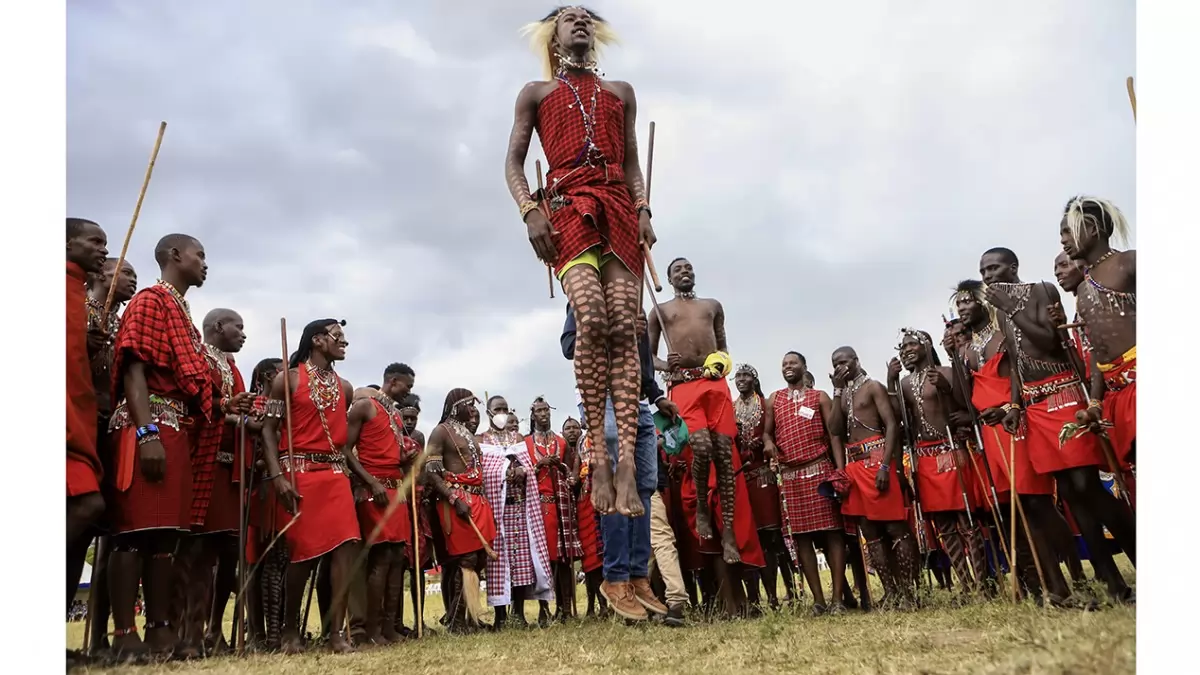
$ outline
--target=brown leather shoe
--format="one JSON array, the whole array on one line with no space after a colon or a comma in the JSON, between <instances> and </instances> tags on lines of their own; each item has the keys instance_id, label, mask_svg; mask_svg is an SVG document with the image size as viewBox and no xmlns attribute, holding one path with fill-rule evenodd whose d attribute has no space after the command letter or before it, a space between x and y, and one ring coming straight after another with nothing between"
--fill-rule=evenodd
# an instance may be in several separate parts
<instances>
[{"instance_id":1,"label":"brown leather shoe","mask_svg":"<svg viewBox=\"0 0 1200 675\"><path fill-rule=\"evenodd\" d=\"M630 581L609 583L606 579L600 586L599 590L607 600L611 609L619 616L625 619L635 621L643 621L649 618L646 610L636 598Z\"/></svg>"},{"instance_id":2,"label":"brown leather shoe","mask_svg":"<svg viewBox=\"0 0 1200 675\"><path fill-rule=\"evenodd\" d=\"M668 608L657 599L652 590L648 578L633 578L630 582L636 600L646 609L657 614L664 616L668 613Z\"/></svg>"}]
</instances>

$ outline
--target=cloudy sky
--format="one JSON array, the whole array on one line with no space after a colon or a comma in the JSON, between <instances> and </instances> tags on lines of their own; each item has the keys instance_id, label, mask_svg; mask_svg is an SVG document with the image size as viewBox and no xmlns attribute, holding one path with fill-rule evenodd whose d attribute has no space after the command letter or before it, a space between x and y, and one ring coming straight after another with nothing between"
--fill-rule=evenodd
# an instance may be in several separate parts
<instances>
[{"instance_id":1,"label":"cloudy sky","mask_svg":"<svg viewBox=\"0 0 1200 675\"><path fill-rule=\"evenodd\" d=\"M195 317L222 305L243 313L249 338L239 362L246 374L258 359L280 353L279 317L287 316L292 346L306 321L327 316L347 319L348 358L338 369L357 386L378 382L387 363L402 360L416 368L427 430L452 386L504 394L524 416L531 398L544 393L557 408L556 426L574 406L572 370L557 347L565 300L548 298L545 269L536 262L501 170L516 92L540 70L517 30L553 5L529 0L436 2L276 0L68 0L67 25L68 213L100 221L118 252L160 119L170 124L129 254L144 284L156 279L152 247L163 234L186 231L204 241L210 261L209 284L190 295ZM732 357L758 366L768 392L782 384L778 363L785 350L801 350L826 389L830 352L844 343L857 347L868 372L880 377L903 324L938 332L952 284L976 274L981 251L1006 245L1020 254L1025 279L1051 278L1061 207L1080 191L1110 197L1134 221L1134 128L1123 80L1135 73L1133 1L961 3L957 1L759 2L753 11L716 11L696 2L599 0L592 7L614 25L624 41L601 62L608 77L632 82L638 94L643 153L649 120L657 123L653 192L659 271L675 256L686 256L697 266L697 291L724 302Z\"/></svg>"}]
</instances>

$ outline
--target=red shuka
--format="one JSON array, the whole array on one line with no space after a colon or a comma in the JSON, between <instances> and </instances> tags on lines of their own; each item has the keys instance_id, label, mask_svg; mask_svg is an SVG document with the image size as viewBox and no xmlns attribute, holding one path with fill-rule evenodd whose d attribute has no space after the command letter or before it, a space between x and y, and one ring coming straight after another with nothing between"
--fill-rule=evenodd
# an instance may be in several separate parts
<instances>
[{"instance_id":1,"label":"red shuka","mask_svg":"<svg viewBox=\"0 0 1200 675\"><path fill-rule=\"evenodd\" d=\"M558 257L554 265L556 275L569 262L592 247L600 247L602 253L612 253L640 280L643 268L643 253L640 245L638 217L624 176L625 144L625 103L616 95L600 86L598 75L565 75L539 105L536 127L549 168L546 178L550 200L551 221L558 234L553 238ZM586 111L593 118L591 144L601 154L588 153L588 132L583 115Z\"/></svg>"},{"instance_id":2,"label":"red shuka","mask_svg":"<svg viewBox=\"0 0 1200 675\"><path fill-rule=\"evenodd\" d=\"M1055 486L1053 476L1037 474L1030 460L1025 438L1019 437L1014 440L1000 424L982 427L981 434L985 452L998 495L1005 502L1011 489L1009 462L1013 462L1015 467L1018 494L1053 494ZM999 373L1000 363L1005 356L1004 352L998 352L975 373L972 394L972 403L978 411L1001 407L1011 401L1011 380ZM1015 458L1010 456L1010 449L1014 451Z\"/></svg>"},{"instance_id":3,"label":"red shuka","mask_svg":"<svg viewBox=\"0 0 1200 675\"><path fill-rule=\"evenodd\" d=\"M192 322L186 301L163 281L137 292L124 312L114 346L113 377L113 402L124 399L124 376L132 360L144 363L149 394L159 394L186 402L190 421L190 482L192 489L189 520L192 527L201 527L205 520L213 488L215 461L223 431L222 418L216 408L218 392L199 332ZM136 449L132 433L124 435L114 464L119 487L131 484L134 472ZM168 472L172 463L168 452Z\"/></svg>"},{"instance_id":4,"label":"red shuka","mask_svg":"<svg viewBox=\"0 0 1200 675\"><path fill-rule=\"evenodd\" d=\"M1128 358L1120 357L1115 361L1101 366L1107 389L1103 401L1103 418L1113 423L1113 428L1109 429L1108 433L1118 460L1124 469L1129 469L1131 465L1130 459L1136 438L1136 371L1136 352Z\"/></svg>"},{"instance_id":5,"label":"red shuka","mask_svg":"<svg viewBox=\"0 0 1200 675\"><path fill-rule=\"evenodd\" d=\"M756 393L752 393L758 405L758 413L746 420L738 419L739 427L737 443L743 455L745 476L752 510L758 529L780 529L782 520L779 489L775 479L775 474L769 465L763 453L764 445L762 439L765 423L765 401ZM735 416L738 407L735 402Z\"/></svg>"},{"instance_id":6,"label":"red shuka","mask_svg":"<svg viewBox=\"0 0 1200 675\"><path fill-rule=\"evenodd\" d=\"M565 510L571 510L573 503L571 492L560 469L556 466L536 468L536 476L541 510L550 560L554 562L577 559L583 556L574 513L560 513ZM534 467L543 456L555 455L560 461L565 458L566 442L561 436L552 433L553 447L541 447L536 444L532 435L525 437L525 443L530 462Z\"/></svg>"},{"instance_id":7,"label":"red shuka","mask_svg":"<svg viewBox=\"0 0 1200 675\"><path fill-rule=\"evenodd\" d=\"M373 543L412 543L412 514L409 508L410 495L392 486L400 484L405 476L400 464L407 462L419 452L418 444L412 439L403 435L403 421L397 411L393 411L376 399L370 399L376 414L363 424L357 445L358 458L365 471L384 483L388 494L389 505L378 504L373 501L363 501L356 505L361 533L365 542L379 525L384 523ZM407 503L394 509L389 519L385 523L384 518L392 502L402 501Z\"/></svg>"},{"instance_id":8,"label":"red shuka","mask_svg":"<svg viewBox=\"0 0 1200 675\"><path fill-rule=\"evenodd\" d=\"M239 491L239 473L236 461L243 452L239 446L241 434L237 425L228 423L226 416L222 415L222 436L214 472L213 491L202 532L207 533L237 532L240 526L239 519L240 500ZM227 384L223 382L222 370L213 362L213 378L220 388L220 397L228 398L246 391L244 380L232 355L210 348L213 359L223 358L229 369L229 380ZM253 450L252 435L247 431L245 455L248 461Z\"/></svg>"},{"instance_id":9,"label":"red shuka","mask_svg":"<svg viewBox=\"0 0 1200 675\"><path fill-rule=\"evenodd\" d=\"M737 472L735 481L734 532L737 545L743 564L756 567L765 567L765 560L750 504L745 479L741 473ZM709 488L708 499L714 534L713 539L700 539L700 553L718 555L722 553L721 540L723 522L716 473L713 469L709 476ZM733 451L733 471L738 472L741 466L740 454L735 447ZM691 520L694 528L694 514Z\"/></svg>"},{"instance_id":10,"label":"red shuka","mask_svg":"<svg viewBox=\"0 0 1200 675\"><path fill-rule=\"evenodd\" d=\"M960 449L952 450L950 442L944 439L934 440L918 440L916 450L918 464L916 472L917 490L923 513L952 512L975 509L978 505L978 491L971 488L976 479L965 450ZM964 491L966 501L964 505Z\"/></svg>"},{"instance_id":11,"label":"red shuka","mask_svg":"<svg viewBox=\"0 0 1200 675\"><path fill-rule=\"evenodd\" d=\"M847 460L844 471L851 484L849 495L842 501L841 514L848 517L862 517L875 522L897 522L906 520L908 508L896 466L889 465L889 478L887 490L881 493L876 488L876 475L887 453L884 435L876 435L853 444L847 443L845 447ZM851 455L862 452L865 448L870 450L869 456L855 461L850 460Z\"/></svg>"},{"instance_id":12,"label":"red shuka","mask_svg":"<svg viewBox=\"0 0 1200 675\"><path fill-rule=\"evenodd\" d=\"M1024 399L1027 426L1026 442L1031 464L1038 473L1049 474L1072 468L1102 465L1102 455L1097 437L1089 433L1069 440L1064 444L1059 444L1059 434L1065 423L1075 422L1075 412L1086 408L1086 397L1078 380L1072 372L1068 371L1036 382L1025 382L1026 390L1041 387L1051 388L1060 387L1048 396L1036 401L1028 395Z\"/></svg>"},{"instance_id":13,"label":"red shuka","mask_svg":"<svg viewBox=\"0 0 1200 675\"><path fill-rule=\"evenodd\" d=\"M583 554L581 562L581 569L586 573L602 568L603 563L603 544L600 532L600 520L592 503L592 478L589 467L591 448L591 440L585 436L583 443L583 455L580 460L584 468L580 493L576 506L579 536Z\"/></svg>"},{"instance_id":14,"label":"red shuka","mask_svg":"<svg viewBox=\"0 0 1200 675\"><path fill-rule=\"evenodd\" d=\"M296 440L294 448L283 424L279 452L286 476L291 480L300 497L298 509L301 515L286 533L291 562L301 562L320 557L347 542L359 540L359 526L349 479L339 464L297 461L291 458L291 454L341 454L347 438L346 397L339 378L336 402L322 412L313 400L314 393L307 364L301 364L298 370L298 383L291 400L292 430ZM293 517L279 504L276 515L276 522L280 528L286 526ZM287 462L295 461L296 466L289 472Z\"/></svg>"},{"instance_id":15,"label":"red shuka","mask_svg":"<svg viewBox=\"0 0 1200 675\"><path fill-rule=\"evenodd\" d=\"M99 491L99 482L102 476L102 468L97 450L97 404L87 345L86 273L79 265L68 261L66 267L66 438L67 497L73 497Z\"/></svg>"}]
</instances>

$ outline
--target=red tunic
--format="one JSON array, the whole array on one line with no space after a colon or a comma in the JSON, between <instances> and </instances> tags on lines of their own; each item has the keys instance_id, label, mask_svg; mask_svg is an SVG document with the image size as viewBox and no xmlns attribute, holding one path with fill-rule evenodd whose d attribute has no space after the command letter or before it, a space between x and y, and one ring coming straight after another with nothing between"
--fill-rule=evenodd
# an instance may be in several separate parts
<instances>
[{"instance_id":1,"label":"red tunic","mask_svg":"<svg viewBox=\"0 0 1200 675\"><path fill-rule=\"evenodd\" d=\"M376 399L370 399L376 415L363 424L357 444L358 459L365 470L384 485L388 494L389 505L378 504L373 501L363 501L356 505L359 525L363 539L367 541L378 526L384 523L373 543L412 543L412 513L408 504L410 494L398 490L405 476L400 465L410 460L420 451L414 440L404 435L404 425L398 411L392 410ZM392 510L391 516L384 522L384 517L390 507L390 503L398 501L407 503Z\"/></svg>"},{"instance_id":2,"label":"red tunic","mask_svg":"<svg viewBox=\"0 0 1200 675\"><path fill-rule=\"evenodd\" d=\"M1007 501L1007 495L1011 490L1009 466L1011 460L1015 465L1016 481L1019 494L1053 494L1055 485L1053 477L1037 473L1030 460L1025 438L1021 437L1014 440L1000 424L982 427L981 432L984 448L998 495L1002 501ZM1011 401L1011 380L999 374L1000 362L1006 355L999 351L975 373L972 394L972 404L979 411L1003 406ZM1010 457L1010 447L1014 450L1015 457Z\"/></svg>"},{"instance_id":3,"label":"red tunic","mask_svg":"<svg viewBox=\"0 0 1200 675\"><path fill-rule=\"evenodd\" d=\"M580 544L571 494L563 473L558 466L536 468L536 475L541 509L550 561L557 562L581 558L583 554ZM560 435L552 434L552 447L536 444L532 435L525 437L526 448L531 464L536 467L539 460L546 456L553 456L561 461L565 459L566 442Z\"/></svg>"},{"instance_id":4,"label":"red tunic","mask_svg":"<svg viewBox=\"0 0 1200 675\"><path fill-rule=\"evenodd\" d=\"M222 420L217 408L218 393L199 333L191 321L187 302L163 281L137 292L126 307L114 345L112 400L119 402L109 429L113 431L115 484L119 494L114 496L114 531L119 533L145 529L202 527L211 500L216 456L223 431ZM142 479L133 425L124 402L124 374L133 360L144 363L151 406L166 454L166 475L162 483L148 484ZM185 517L178 517L180 506Z\"/></svg>"},{"instance_id":5,"label":"red tunic","mask_svg":"<svg viewBox=\"0 0 1200 675\"><path fill-rule=\"evenodd\" d=\"M1136 347L1114 362L1100 365L1100 369L1103 373L1107 391L1103 400L1103 417L1115 425L1108 431L1117 459L1125 469L1130 469L1136 434Z\"/></svg>"},{"instance_id":6,"label":"red tunic","mask_svg":"<svg viewBox=\"0 0 1200 675\"><path fill-rule=\"evenodd\" d=\"M102 469L97 448L97 408L96 395L91 376L91 368L87 345L86 272L74 262L66 262L66 449L67 497L73 497L99 491L99 482L102 476Z\"/></svg>"},{"instance_id":7,"label":"red tunic","mask_svg":"<svg viewBox=\"0 0 1200 675\"><path fill-rule=\"evenodd\" d=\"M329 461L340 457L347 438L347 406L340 378L332 377L336 384L314 386L307 364L301 364L298 370L298 384L291 398L291 424L295 439L294 447L287 433L286 424L281 424L279 450L281 466L301 497L298 508L299 516L286 533L291 562L301 562L320 557L347 542L360 540L359 529L350 482L342 463ZM292 521L292 516L278 504L275 523L282 528Z\"/></svg>"},{"instance_id":8,"label":"red tunic","mask_svg":"<svg viewBox=\"0 0 1200 675\"><path fill-rule=\"evenodd\" d=\"M773 406L776 445L779 451L780 473L780 494L783 505L782 510L785 530L792 535L842 529L843 525L837 502L818 493L816 488L833 474L836 468L831 460L827 431L820 404L820 392L814 389L798 390L794 392L786 388L775 392Z\"/></svg>"},{"instance_id":9,"label":"red tunic","mask_svg":"<svg viewBox=\"0 0 1200 675\"><path fill-rule=\"evenodd\" d=\"M558 255L554 266L557 274L569 262L588 249L599 246L603 253L612 253L640 280L643 268L643 253L638 241L638 218L624 177L625 143L625 103L616 95L600 86L599 78L591 74L566 76L539 104L536 128L549 166L547 177L552 223L558 234L553 238ZM585 111L591 115L591 152L588 145L589 132L583 116Z\"/></svg>"},{"instance_id":10,"label":"red tunic","mask_svg":"<svg viewBox=\"0 0 1200 675\"><path fill-rule=\"evenodd\" d=\"M737 442L744 461L744 471L752 510L758 529L779 529L782 521L779 489L776 478L763 453L764 444L762 438L765 422L763 399L755 392L750 403L744 405L735 401L735 414L738 424Z\"/></svg>"},{"instance_id":11,"label":"red tunic","mask_svg":"<svg viewBox=\"0 0 1200 675\"><path fill-rule=\"evenodd\" d=\"M944 439L932 440L918 440L916 450L918 464L916 474L918 495L923 513L951 512L962 511L966 508L973 510L978 506L976 491L969 488L976 480L969 459L962 448L953 449L950 443ZM966 501L964 505L964 490Z\"/></svg>"},{"instance_id":12,"label":"red tunic","mask_svg":"<svg viewBox=\"0 0 1200 675\"><path fill-rule=\"evenodd\" d=\"M737 424L731 395L727 383L722 379L713 380L694 375L694 379L680 382L674 382L669 385L669 394L672 401L676 403L690 433L705 429L717 434L733 438L737 433ZM688 369L693 373L698 373L700 369Z\"/></svg>"},{"instance_id":13,"label":"red tunic","mask_svg":"<svg viewBox=\"0 0 1200 675\"><path fill-rule=\"evenodd\" d=\"M896 465L890 465L888 489L881 493L876 488L876 476L887 452L885 436L877 435L852 444L848 442L845 447L846 461L844 472L851 484L849 493L841 504L841 515L852 518L863 517L872 522L894 522L907 520L908 509Z\"/></svg>"},{"instance_id":14,"label":"red tunic","mask_svg":"<svg viewBox=\"0 0 1200 675\"><path fill-rule=\"evenodd\" d=\"M236 461L242 453L239 443L242 437L238 426L231 424L221 414L223 432L220 448L216 457L212 497L204 525L200 530L205 533L236 533L240 527L238 516L240 507L239 478ZM245 384L232 354L226 354L211 347L214 382L219 385L221 398L228 398L246 391ZM252 434L246 433L246 460L250 461L253 450ZM224 359L227 368L221 368L215 359Z\"/></svg>"}]
</instances>

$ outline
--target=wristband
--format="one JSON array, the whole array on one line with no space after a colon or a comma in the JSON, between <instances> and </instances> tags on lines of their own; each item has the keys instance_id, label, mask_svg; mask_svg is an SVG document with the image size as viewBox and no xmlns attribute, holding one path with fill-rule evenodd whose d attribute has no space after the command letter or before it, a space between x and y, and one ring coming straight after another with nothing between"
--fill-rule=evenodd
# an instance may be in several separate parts
<instances>
[{"instance_id":1,"label":"wristband","mask_svg":"<svg viewBox=\"0 0 1200 675\"><path fill-rule=\"evenodd\" d=\"M1102 409L1103 405L1101 401L1096 399L1090 399L1088 402L1088 409Z\"/></svg>"},{"instance_id":2,"label":"wristband","mask_svg":"<svg viewBox=\"0 0 1200 675\"><path fill-rule=\"evenodd\" d=\"M137 438L136 442L139 447L150 442L160 440L159 434L155 432L144 434L138 438Z\"/></svg>"},{"instance_id":3,"label":"wristband","mask_svg":"<svg viewBox=\"0 0 1200 675\"><path fill-rule=\"evenodd\" d=\"M880 466L880 470L885 471L891 470L890 469L890 465L886 463L881 463Z\"/></svg>"},{"instance_id":4,"label":"wristband","mask_svg":"<svg viewBox=\"0 0 1200 675\"><path fill-rule=\"evenodd\" d=\"M539 207L538 203L534 201L523 201L519 206L521 218L524 220L530 212L538 209Z\"/></svg>"},{"instance_id":5,"label":"wristband","mask_svg":"<svg viewBox=\"0 0 1200 675\"><path fill-rule=\"evenodd\" d=\"M843 394L844 390L843 388L834 388L833 392L833 396L836 397L840 396Z\"/></svg>"},{"instance_id":6,"label":"wristband","mask_svg":"<svg viewBox=\"0 0 1200 675\"><path fill-rule=\"evenodd\" d=\"M643 198L635 201L634 204L635 213L640 214L640 212L645 211L652 219L652 211L647 200Z\"/></svg>"},{"instance_id":7,"label":"wristband","mask_svg":"<svg viewBox=\"0 0 1200 675\"><path fill-rule=\"evenodd\" d=\"M151 435L157 436L160 431L156 424L151 423L136 429L136 438L140 441L144 436Z\"/></svg>"}]
</instances>

